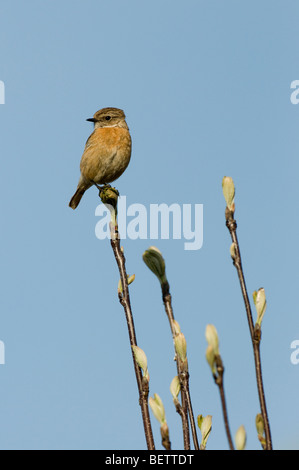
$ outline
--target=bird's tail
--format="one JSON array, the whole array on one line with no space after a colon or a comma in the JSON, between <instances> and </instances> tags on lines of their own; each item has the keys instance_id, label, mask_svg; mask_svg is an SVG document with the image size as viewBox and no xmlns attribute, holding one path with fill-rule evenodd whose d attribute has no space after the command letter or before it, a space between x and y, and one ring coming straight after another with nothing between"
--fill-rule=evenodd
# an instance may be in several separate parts
<instances>
[{"instance_id":1,"label":"bird's tail","mask_svg":"<svg viewBox=\"0 0 299 470\"><path fill-rule=\"evenodd\" d=\"M79 204L84 193L87 188L80 186L79 185L75 193L71 199L69 203L69 207L73 208L71 209L76 209Z\"/></svg>"}]
</instances>

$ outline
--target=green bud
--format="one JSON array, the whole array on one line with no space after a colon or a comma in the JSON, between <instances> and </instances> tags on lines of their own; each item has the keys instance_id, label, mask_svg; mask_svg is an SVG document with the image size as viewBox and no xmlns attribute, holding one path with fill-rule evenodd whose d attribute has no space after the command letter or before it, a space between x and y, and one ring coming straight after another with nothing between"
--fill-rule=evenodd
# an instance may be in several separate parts
<instances>
[{"instance_id":1,"label":"green bud","mask_svg":"<svg viewBox=\"0 0 299 470\"><path fill-rule=\"evenodd\" d=\"M115 188L107 186L107 187L102 188L104 189L100 191L100 197L103 203L111 210L112 207L116 211L119 194L119 193Z\"/></svg>"},{"instance_id":2,"label":"green bud","mask_svg":"<svg viewBox=\"0 0 299 470\"><path fill-rule=\"evenodd\" d=\"M236 244L234 243L232 243L230 247L230 253L232 260L235 260L236 258Z\"/></svg>"},{"instance_id":3,"label":"green bud","mask_svg":"<svg viewBox=\"0 0 299 470\"><path fill-rule=\"evenodd\" d=\"M210 324L209 323L206 327L205 335L209 346L211 346L215 355L219 355L219 343L218 334L216 329L214 325Z\"/></svg>"},{"instance_id":4,"label":"green bud","mask_svg":"<svg viewBox=\"0 0 299 470\"><path fill-rule=\"evenodd\" d=\"M132 349L134 354L135 359L139 367L142 369L144 377L148 379L146 380L149 380L149 375L147 365L147 358L143 350L137 346L136 345L132 345Z\"/></svg>"},{"instance_id":5,"label":"green bud","mask_svg":"<svg viewBox=\"0 0 299 470\"><path fill-rule=\"evenodd\" d=\"M198 427L201 429L201 427L203 420L203 415L198 415L197 418Z\"/></svg>"},{"instance_id":6,"label":"green bud","mask_svg":"<svg viewBox=\"0 0 299 470\"><path fill-rule=\"evenodd\" d=\"M128 285L130 285L135 279L135 274L131 275L132 276L128 275Z\"/></svg>"},{"instance_id":7,"label":"green bud","mask_svg":"<svg viewBox=\"0 0 299 470\"><path fill-rule=\"evenodd\" d=\"M161 252L156 247L152 246L150 248L143 253L143 260L147 266L157 277L162 285L163 283L167 283L167 280L165 272L165 262Z\"/></svg>"},{"instance_id":8,"label":"green bud","mask_svg":"<svg viewBox=\"0 0 299 470\"><path fill-rule=\"evenodd\" d=\"M212 427L212 416L210 415L205 416L207 417L203 417L203 415L198 415L197 419L198 425L200 429L202 437L200 448L205 449L206 448L207 440L211 431Z\"/></svg>"},{"instance_id":9,"label":"green bud","mask_svg":"<svg viewBox=\"0 0 299 470\"><path fill-rule=\"evenodd\" d=\"M266 450L266 440L264 436L258 434L258 439L260 442L263 449Z\"/></svg>"},{"instance_id":10,"label":"green bud","mask_svg":"<svg viewBox=\"0 0 299 470\"><path fill-rule=\"evenodd\" d=\"M149 404L155 417L161 425L165 422L165 410L161 399L158 394L157 395L155 392L154 397L155 398L149 397Z\"/></svg>"},{"instance_id":11,"label":"green bud","mask_svg":"<svg viewBox=\"0 0 299 470\"><path fill-rule=\"evenodd\" d=\"M264 423L262 415L260 413L256 415L256 419L255 421L257 432L259 435L263 435L264 433Z\"/></svg>"},{"instance_id":12,"label":"green bud","mask_svg":"<svg viewBox=\"0 0 299 470\"><path fill-rule=\"evenodd\" d=\"M187 346L185 337L183 333L179 333L175 336L174 340L175 350L179 359L182 361L185 361L187 357Z\"/></svg>"},{"instance_id":13,"label":"green bud","mask_svg":"<svg viewBox=\"0 0 299 470\"><path fill-rule=\"evenodd\" d=\"M257 319L256 323L261 327L262 320L265 312L266 310L266 301L265 290L261 287L258 291L254 291L253 296L253 298L257 313Z\"/></svg>"},{"instance_id":14,"label":"green bud","mask_svg":"<svg viewBox=\"0 0 299 470\"><path fill-rule=\"evenodd\" d=\"M246 445L246 433L245 429L243 425L241 425L238 429L235 435L235 439L236 449L239 450L244 450Z\"/></svg>"},{"instance_id":15,"label":"green bud","mask_svg":"<svg viewBox=\"0 0 299 470\"><path fill-rule=\"evenodd\" d=\"M174 334L175 336L179 334L181 331L179 323L175 320L173 320L172 323L173 328L174 332Z\"/></svg>"},{"instance_id":16,"label":"green bud","mask_svg":"<svg viewBox=\"0 0 299 470\"><path fill-rule=\"evenodd\" d=\"M180 382L178 376L175 376L172 381L170 385L170 391L172 395L173 399L175 399L177 398L180 391Z\"/></svg>"},{"instance_id":17,"label":"green bud","mask_svg":"<svg viewBox=\"0 0 299 470\"><path fill-rule=\"evenodd\" d=\"M206 350L206 359L211 369L213 375L216 374L215 356L214 350L212 346L210 345L209 344Z\"/></svg>"},{"instance_id":18,"label":"green bud","mask_svg":"<svg viewBox=\"0 0 299 470\"><path fill-rule=\"evenodd\" d=\"M234 212L235 208L234 200L235 194L235 189L233 179L230 177L224 177L222 181L222 185L223 193L226 203L227 207L230 211Z\"/></svg>"},{"instance_id":19,"label":"green bud","mask_svg":"<svg viewBox=\"0 0 299 470\"><path fill-rule=\"evenodd\" d=\"M127 275L127 280L129 286L135 279L135 274L131 275ZM118 287L118 293L122 293L122 284L121 280L119 280Z\"/></svg>"}]
</instances>

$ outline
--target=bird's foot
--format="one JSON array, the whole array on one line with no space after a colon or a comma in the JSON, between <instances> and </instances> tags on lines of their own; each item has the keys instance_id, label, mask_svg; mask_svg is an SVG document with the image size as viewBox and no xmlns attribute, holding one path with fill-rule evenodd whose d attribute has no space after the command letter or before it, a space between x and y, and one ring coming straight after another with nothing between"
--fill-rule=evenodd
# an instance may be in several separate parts
<instances>
[{"instance_id":1,"label":"bird's foot","mask_svg":"<svg viewBox=\"0 0 299 470\"><path fill-rule=\"evenodd\" d=\"M111 188L111 185L109 184L103 184L102 186L97 184L98 183L92 182L97 188L98 189L100 193L105 189Z\"/></svg>"}]
</instances>

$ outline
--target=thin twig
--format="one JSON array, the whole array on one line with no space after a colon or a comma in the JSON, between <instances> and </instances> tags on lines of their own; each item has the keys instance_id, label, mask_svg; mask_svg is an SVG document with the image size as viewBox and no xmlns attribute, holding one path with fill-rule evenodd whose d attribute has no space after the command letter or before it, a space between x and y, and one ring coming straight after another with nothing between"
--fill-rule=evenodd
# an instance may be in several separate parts
<instances>
[{"instance_id":1,"label":"thin twig","mask_svg":"<svg viewBox=\"0 0 299 470\"><path fill-rule=\"evenodd\" d=\"M147 380L143 380L142 372L136 361L132 346L137 346L137 342L130 300L128 284L128 277L126 272L125 257L120 245L120 240L117 223L117 206L118 192L113 190L113 188L109 188L109 193L108 197L105 190L101 191L99 195L104 203L108 206L111 211L112 221L110 225L111 239L110 241L115 258L118 266L122 288L122 293L119 292L119 299L122 306L123 306L126 318L129 336L134 367L139 394L139 402L141 409L145 435L148 450L155 450L155 447L152 430L148 405L148 400L149 388ZM111 196L111 189L114 193Z\"/></svg>"},{"instance_id":2,"label":"thin twig","mask_svg":"<svg viewBox=\"0 0 299 470\"><path fill-rule=\"evenodd\" d=\"M182 420L182 424L184 447L185 450L190 450L190 439L188 417L187 406L187 402L186 391L181 387L181 395L182 403L180 407L176 407L177 412L180 414ZM175 336L174 323L173 325L174 318L171 300L171 296L168 291L166 295L164 291L163 296L163 301L165 309L169 322L172 334L173 340ZM179 361L176 360L177 370L179 379L181 384ZM163 293L163 286L162 291ZM165 290L165 284L164 287Z\"/></svg>"},{"instance_id":3,"label":"thin twig","mask_svg":"<svg viewBox=\"0 0 299 470\"><path fill-rule=\"evenodd\" d=\"M215 373L214 378L215 382L218 386L220 394L221 403L226 433L229 444L229 446L230 450L234 450L234 446L231 434L229 425L227 409L225 396L223 380L224 368L221 357L219 354L215 359L217 371L217 376Z\"/></svg>"},{"instance_id":4,"label":"thin twig","mask_svg":"<svg viewBox=\"0 0 299 470\"><path fill-rule=\"evenodd\" d=\"M255 328L253 321L251 308L248 296L242 265L239 244L236 231L237 229L237 224L234 218L234 212L226 208L226 225L231 236L232 241L234 244L234 255L233 262L238 274L242 294L245 306L250 332L253 347L255 366L257 385L261 411L265 428L266 450L272 450L272 445L270 428L267 410L262 375L260 352L260 345L261 333L259 328Z\"/></svg>"},{"instance_id":5,"label":"thin twig","mask_svg":"<svg viewBox=\"0 0 299 470\"><path fill-rule=\"evenodd\" d=\"M181 374L182 376L181 382L183 383L183 389L185 390L187 402L188 415L189 415L191 429L193 440L195 450L199 450L199 446L196 429L195 421L192 407L191 398L189 387L189 375L188 371L186 371Z\"/></svg>"},{"instance_id":6,"label":"thin twig","mask_svg":"<svg viewBox=\"0 0 299 470\"><path fill-rule=\"evenodd\" d=\"M183 397L181 394L182 398L182 405L180 404L178 400L177 401L175 405L176 406L176 410L181 417L182 421L183 436L184 442L184 450L190 450L190 442L189 429L188 416L186 404L184 403L185 408L183 410ZM186 402L186 398L184 398L184 402Z\"/></svg>"},{"instance_id":7,"label":"thin twig","mask_svg":"<svg viewBox=\"0 0 299 470\"><path fill-rule=\"evenodd\" d=\"M179 358L176 355L176 359L178 375L181 387L181 393L182 403L180 413L182 420L184 443L184 449L190 449L190 444L189 429L187 415L187 409L189 416L191 429L195 450L199 450L198 438L197 437L196 428L192 406L190 393L189 388L189 375L188 371L182 369ZM167 281L161 285L162 291L162 296L165 309L169 322L172 334L173 340L174 340L176 334L174 326L174 317L172 305L172 300L171 295L169 291L169 285ZM178 412L178 406L177 409Z\"/></svg>"}]
</instances>

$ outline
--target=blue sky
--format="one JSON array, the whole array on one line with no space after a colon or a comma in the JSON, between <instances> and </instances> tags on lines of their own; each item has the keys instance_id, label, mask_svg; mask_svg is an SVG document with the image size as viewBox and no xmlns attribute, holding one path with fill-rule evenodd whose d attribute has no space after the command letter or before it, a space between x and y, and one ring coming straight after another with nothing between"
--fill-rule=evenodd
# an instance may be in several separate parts
<instances>
[{"instance_id":1,"label":"blue sky","mask_svg":"<svg viewBox=\"0 0 299 470\"><path fill-rule=\"evenodd\" d=\"M298 79L298 2L270 0L262 2L153 0L150 4L137 0L106 2L99 0L27 1L3 0L0 9L0 79L5 83L5 104L0 105L1 135L1 250L0 340L5 344L5 365L0 365L0 449L145 449L145 443L125 319L117 297L118 271L108 240L100 240L95 237L97 190L90 188L75 213L67 206L78 182L80 157L93 125L84 120L104 106L124 108L133 140L132 163L115 185L129 205L137 203L149 208L151 204L203 204L204 238L201 250L185 251L183 240L123 240L128 272L137 276L130 290L138 344L147 353L150 377L150 394L158 393L164 402L173 450L182 448L180 419L173 407L169 386L176 370L173 360L173 347L157 280L142 262L142 252L154 243L165 257L176 319L187 339L192 401L195 414L213 415L213 429L207 446L211 449L228 449L218 394L205 358L205 326L213 322L219 334L229 418L233 436L242 423L247 431L247 449L260 449L253 422L259 410L250 338L237 277L229 256L230 237L225 225L221 182L224 175L233 176L236 188L236 217L248 292L265 287L268 305L263 324L261 351L265 390L274 448L299 449L298 410L299 365L291 364L291 342L299 338L298 301L298 196L299 106L291 103L291 82ZM159 426L153 417L153 429L157 449L161 449Z\"/></svg>"}]
</instances>

